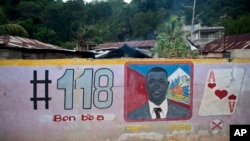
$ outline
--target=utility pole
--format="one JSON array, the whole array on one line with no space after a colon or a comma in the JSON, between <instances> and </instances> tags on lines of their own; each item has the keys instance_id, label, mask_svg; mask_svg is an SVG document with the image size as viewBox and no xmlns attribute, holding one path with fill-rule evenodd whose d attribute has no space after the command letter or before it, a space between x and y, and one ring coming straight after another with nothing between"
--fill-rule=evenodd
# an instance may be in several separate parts
<instances>
[{"instance_id":1,"label":"utility pole","mask_svg":"<svg viewBox=\"0 0 250 141\"><path fill-rule=\"evenodd\" d=\"M224 38L223 36L224 40L224 52L226 52L225 45L226 32L227 26L226 28L227 23L227 19L226 20L225 22L225 18L227 18L227 16L227 14L222 15L224 16L220 16L220 20L223 20L224 32Z\"/></svg>"},{"instance_id":2,"label":"utility pole","mask_svg":"<svg viewBox=\"0 0 250 141\"><path fill-rule=\"evenodd\" d=\"M195 16L196 1L197 0L194 0L193 5L194 6L189 6L181 5L186 8L191 8L192 10L192 14L191 29L190 28L191 35L190 39L193 43L192 36L194 29L194 23L195 19L197 19L200 15L204 13L204 11L200 12L199 14Z\"/></svg>"},{"instance_id":3,"label":"utility pole","mask_svg":"<svg viewBox=\"0 0 250 141\"><path fill-rule=\"evenodd\" d=\"M194 28L194 18L195 12L196 0L194 0L193 7L192 8L193 12L192 13L192 17L191 30L191 37L190 38L193 43L192 36Z\"/></svg>"}]
</instances>

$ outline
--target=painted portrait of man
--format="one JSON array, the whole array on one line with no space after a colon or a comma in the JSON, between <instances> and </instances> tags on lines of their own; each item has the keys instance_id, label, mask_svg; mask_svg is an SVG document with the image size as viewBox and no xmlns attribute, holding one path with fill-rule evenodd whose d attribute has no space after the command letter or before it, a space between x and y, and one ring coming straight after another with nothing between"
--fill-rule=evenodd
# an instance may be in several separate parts
<instances>
[{"instance_id":1,"label":"painted portrait of man","mask_svg":"<svg viewBox=\"0 0 250 141\"><path fill-rule=\"evenodd\" d=\"M166 119L184 119L188 117L190 117L190 110L191 109L186 106L182 106L185 104L180 104L179 102L169 98L168 97L168 93L171 92L169 95L173 95L174 90L176 93L177 88L170 86L169 75L169 74L166 69L165 69L161 67L157 66L155 67L151 67L145 74L145 81L144 86L147 99L144 103L127 112L126 118L127 116L128 120L148 120L161 119L159 120ZM185 79L184 74L181 78ZM171 85L173 85L173 80ZM171 91L170 87L172 87Z\"/></svg>"}]
</instances>

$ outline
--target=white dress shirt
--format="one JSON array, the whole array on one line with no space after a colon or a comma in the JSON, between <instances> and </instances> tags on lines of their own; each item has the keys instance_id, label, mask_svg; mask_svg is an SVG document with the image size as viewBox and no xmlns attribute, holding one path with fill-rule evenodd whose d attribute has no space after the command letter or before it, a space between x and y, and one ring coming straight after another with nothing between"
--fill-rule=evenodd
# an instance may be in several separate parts
<instances>
[{"instance_id":1,"label":"white dress shirt","mask_svg":"<svg viewBox=\"0 0 250 141\"><path fill-rule=\"evenodd\" d=\"M155 105L154 103L149 100L148 100L150 112L152 119L156 119L156 115L154 111L154 108L161 108L162 110L160 113L160 117L162 118L166 118L167 113L168 109L168 102L166 98L159 106Z\"/></svg>"}]
</instances>

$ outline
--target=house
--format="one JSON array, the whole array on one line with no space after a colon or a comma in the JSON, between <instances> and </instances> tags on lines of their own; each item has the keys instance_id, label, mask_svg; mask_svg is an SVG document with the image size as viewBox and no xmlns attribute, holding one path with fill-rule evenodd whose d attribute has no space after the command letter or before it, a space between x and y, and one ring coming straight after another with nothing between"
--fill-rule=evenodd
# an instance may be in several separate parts
<instances>
[{"instance_id":1,"label":"house","mask_svg":"<svg viewBox=\"0 0 250 141\"><path fill-rule=\"evenodd\" d=\"M224 57L229 58L250 58L250 33L246 33L244 34L234 35L230 35L220 38L209 43L204 46L202 52L203 56L204 56L208 58L220 58Z\"/></svg>"},{"instance_id":2,"label":"house","mask_svg":"<svg viewBox=\"0 0 250 141\"><path fill-rule=\"evenodd\" d=\"M144 40L142 41L136 41L118 42L110 42L98 45L94 47L91 47L89 51L90 51L96 54L96 58L100 58L98 57L101 56L119 48L123 47L125 44L130 47L135 49L135 50L139 51L147 56L152 57L153 55L153 49L156 43L156 40Z\"/></svg>"},{"instance_id":3,"label":"house","mask_svg":"<svg viewBox=\"0 0 250 141\"><path fill-rule=\"evenodd\" d=\"M142 58L158 58L158 57L157 53L154 53L153 48L156 46L157 42L156 40L145 40L141 41L137 41L121 42L112 42L101 44L97 46L90 48L90 51L96 53L95 58L107 57L105 54L109 54L107 55L109 56L115 52L116 52L116 55L114 56L119 57L118 52L123 51L125 51L125 56L124 55L124 53L120 53L120 57L127 57ZM125 44L130 48L135 49L137 51L144 54L145 55L133 55L129 53L131 53L131 49L129 49L130 51L126 50L128 49L123 50ZM189 46L191 51L197 50L196 46L191 42L188 40L186 40L186 45ZM130 56L126 56L126 51L128 51L129 55Z\"/></svg>"},{"instance_id":4,"label":"house","mask_svg":"<svg viewBox=\"0 0 250 141\"><path fill-rule=\"evenodd\" d=\"M68 58L72 58L76 57L81 58L94 58L94 53L88 52L83 52L72 50L70 50L57 46L41 42L37 40L20 37L16 36L4 35L5 36L0 36L0 59L51 59Z\"/></svg>"},{"instance_id":5,"label":"house","mask_svg":"<svg viewBox=\"0 0 250 141\"><path fill-rule=\"evenodd\" d=\"M191 27L188 26L184 28L185 30L192 31L186 35L186 38L195 44L195 46L199 46L201 48L206 44L219 38L223 37L224 33L224 27L220 26L214 27L201 26L201 24L195 24L194 27L193 32L191 28Z\"/></svg>"},{"instance_id":6,"label":"house","mask_svg":"<svg viewBox=\"0 0 250 141\"><path fill-rule=\"evenodd\" d=\"M78 43L76 47L76 50L79 51L89 51L90 49L91 48L92 48L98 45L98 44L95 43L95 42L88 40L86 41L78 41Z\"/></svg>"}]
</instances>

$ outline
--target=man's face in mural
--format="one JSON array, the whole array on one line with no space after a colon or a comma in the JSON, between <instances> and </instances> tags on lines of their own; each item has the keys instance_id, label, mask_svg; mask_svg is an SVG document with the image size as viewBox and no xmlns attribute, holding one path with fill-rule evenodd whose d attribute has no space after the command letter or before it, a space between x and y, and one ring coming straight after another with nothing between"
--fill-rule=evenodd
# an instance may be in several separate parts
<instances>
[{"instance_id":1,"label":"man's face in mural","mask_svg":"<svg viewBox=\"0 0 250 141\"><path fill-rule=\"evenodd\" d=\"M149 100L156 104L157 105L159 105L165 100L168 88L169 83L168 80L168 75L166 71L164 69L157 67L158 68L154 68L149 71L146 77L146 88L149 98Z\"/></svg>"}]
</instances>

